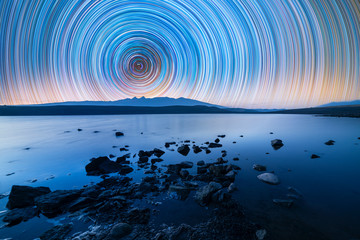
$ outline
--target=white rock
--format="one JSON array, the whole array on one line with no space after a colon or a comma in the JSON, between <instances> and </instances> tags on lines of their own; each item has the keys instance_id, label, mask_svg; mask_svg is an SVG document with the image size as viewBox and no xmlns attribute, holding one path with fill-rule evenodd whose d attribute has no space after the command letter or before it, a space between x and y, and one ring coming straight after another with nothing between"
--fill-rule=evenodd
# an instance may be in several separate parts
<instances>
[{"instance_id":1,"label":"white rock","mask_svg":"<svg viewBox=\"0 0 360 240\"><path fill-rule=\"evenodd\" d=\"M280 180L279 179L275 174L271 173L264 173L259 175L258 174L257 178L262 181L269 184L276 185L280 183Z\"/></svg>"},{"instance_id":2,"label":"white rock","mask_svg":"<svg viewBox=\"0 0 360 240\"><path fill-rule=\"evenodd\" d=\"M257 230L256 232L256 236L258 240L263 240L265 237L266 233L267 233L265 229L260 229L262 230Z\"/></svg>"}]
</instances>

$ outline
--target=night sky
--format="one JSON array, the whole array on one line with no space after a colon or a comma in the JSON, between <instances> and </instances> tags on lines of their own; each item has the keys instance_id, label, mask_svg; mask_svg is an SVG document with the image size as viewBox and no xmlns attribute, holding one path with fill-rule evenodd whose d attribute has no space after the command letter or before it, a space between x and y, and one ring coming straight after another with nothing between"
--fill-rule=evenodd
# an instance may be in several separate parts
<instances>
[{"instance_id":1,"label":"night sky","mask_svg":"<svg viewBox=\"0 0 360 240\"><path fill-rule=\"evenodd\" d=\"M226 106L254 108L282 108L314 106L328 102L360 99L360 0L186 0L146 0L130 1L122 0L76 1L62 0L58 1L44 0L0 0L0 104L28 104L67 101L98 100L105 101L135 97L185 97Z\"/></svg>"}]
</instances>

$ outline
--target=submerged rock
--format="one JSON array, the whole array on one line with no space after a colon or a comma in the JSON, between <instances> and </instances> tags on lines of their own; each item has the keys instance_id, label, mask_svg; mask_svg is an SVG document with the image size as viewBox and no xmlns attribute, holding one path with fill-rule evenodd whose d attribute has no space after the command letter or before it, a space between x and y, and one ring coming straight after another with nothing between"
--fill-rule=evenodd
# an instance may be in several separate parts
<instances>
[{"instance_id":1,"label":"submerged rock","mask_svg":"<svg viewBox=\"0 0 360 240\"><path fill-rule=\"evenodd\" d=\"M88 175L92 175L96 176L104 174L117 172L121 170L121 165L113 161L112 161L107 157L97 157L99 158L95 158L91 159L91 162L85 166L85 169Z\"/></svg>"},{"instance_id":2,"label":"submerged rock","mask_svg":"<svg viewBox=\"0 0 360 240\"><path fill-rule=\"evenodd\" d=\"M184 156L187 156L190 150L189 146L187 145L184 145L180 146L177 150L178 152Z\"/></svg>"},{"instance_id":3,"label":"submerged rock","mask_svg":"<svg viewBox=\"0 0 360 240\"><path fill-rule=\"evenodd\" d=\"M265 229L261 229L256 231L256 236L258 240L262 240L265 238L267 231ZM272 134L271 132L270 134Z\"/></svg>"},{"instance_id":4,"label":"submerged rock","mask_svg":"<svg viewBox=\"0 0 360 240\"><path fill-rule=\"evenodd\" d=\"M50 193L52 191L47 187L33 187L25 186L13 185L10 193L8 202L6 206L8 209L21 208L32 206L34 205L34 202L35 198L40 196L46 194Z\"/></svg>"},{"instance_id":5,"label":"submerged rock","mask_svg":"<svg viewBox=\"0 0 360 240\"><path fill-rule=\"evenodd\" d=\"M208 205L211 201L212 195L216 192L222 188L222 185L218 183L214 182L210 182L209 184L201 188L196 192L194 197L197 202L201 205Z\"/></svg>"},{"instance_id":6,"label":"submerged rock","mask_svg":"<svg viewBox=\"0 0 360 240\"><path fill-rule=\"evenodd\" d=\"M261 165L257 164L254 164L253 167L254 170L261 171L266 171L266 166Z\"/></svg>"},{"instance_id":7,"label":"submerged rock","mask_svg":"<svg viewBox=\"0 0 360 240\"><path fill-rule=\"evenodd\" d=\"M131 233L133 229L132 226L126 223L119 223L115 225L114 225L111 230L109 236L110 237L113 239L119 239L124 237L130 234Z\"/></svg>"},{"instance_id":8,"label":"submerged rock","mask_svg":"<svg viewBox=\"0 0 360 240\"><path fill-rule=\"evenodd\" d=\"M293 205L294 201L295 200L287 199L273 199L273 203L274 203L278 205L290 208Z\"/></svg>"},{"instance_id":9,"label":"submerged rock","mask_svg":"<svg viewBox=\"0 0 360 240\"><path fill-rule=\"evenodd\" d=\"M279 179L275 174L271 173L264 173L259 175L258 174L257 178L262 181L269 184L275 185L280 184L280 180Z\"/></svg>"},{"instance_id":10,"label":"submerged rock","mask_svg":"<svg viewBox=\"0 0 360 240\"><path fill-rule=\"evenodd\" d=\"M274 149L277 150L281 148L281 147L285 145L283 144L282 140L278 139L273 139L275 140L271 140L271 144Z\"/></svg>"},{"instance_id":11,"label":"submerged rock","mask_svg":"<svg viewBox=\"0 0 360 240\"><path fill-rule=\"evenodd\" d=\"M188 187L179 186L175 185L171 185L170 187L169 185L169 191L170 193L173 192L177 194L177 198L181 200L185 200L188 196L190 192L191 188L190 190Z\"/></svg>"}]
</instances>

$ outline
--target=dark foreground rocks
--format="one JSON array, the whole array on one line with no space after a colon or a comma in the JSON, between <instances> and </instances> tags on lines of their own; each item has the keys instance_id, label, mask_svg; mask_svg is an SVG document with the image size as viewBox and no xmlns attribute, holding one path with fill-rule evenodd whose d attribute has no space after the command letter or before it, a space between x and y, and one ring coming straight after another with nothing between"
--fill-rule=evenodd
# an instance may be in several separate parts
<instances>
[{"instance_id":1,"label":"dark foreground rocks","mask_svg":"<svg viewBox=\"0 0 360 240\"><path fill-rule=\"evenodd\" d=\"M46 194L50 192L50 189L47 187L33 187L25 186L13 185L10 193L8 202L6 206L8 209L21 208L32 206L34 205L34 201L36 197Z\"/></svg>"},{"instance_id":2,"label":"dark foreground rocks","mask_svg":"<svg viewBox=\"0 0 360 240\"><path fill-rule=\"evenodd\" d=\"M116 162L112 161L107 157L105 156L106 157L102 157L94 158L90 160L91 162L85 166L86 171L88 175L98 176L104 174L112 173L117 172L121 170L121 165Z\"/></svg>"}]
</instances>

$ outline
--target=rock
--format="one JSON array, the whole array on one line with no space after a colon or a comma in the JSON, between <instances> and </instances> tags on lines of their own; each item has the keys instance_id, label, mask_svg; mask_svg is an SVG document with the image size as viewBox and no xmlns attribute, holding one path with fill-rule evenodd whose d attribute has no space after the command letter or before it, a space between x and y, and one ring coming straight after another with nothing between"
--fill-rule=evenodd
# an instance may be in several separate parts
<instances>
[{"instance_id":1,"label":"rock","mask_svg":"<svg viewBox=\"0 0 360 240\"><path fill-rule=\"evenodd\" d=\"M254 170L261 171L266 171L267 167L266 169L266 166L261 165L257 164L254 164L253 167Z\"/></svg>"},{"instance_id":2,"label":"rock","mask_svg":"<svg viewBox=\"0 0 360 240\"><path fill-rule=\"evenodd\" d=\"M174 145L177 143L175 142L166 142L165 145L166 148L169 148L171 146L169 145Z\"/></svg>"},{"instance_id":3,"label":"rock","mask_svg":"<svg viewBox=\"0 0 360 240\"><path fill-rule=\"evenodd\" d=\"M153 151L155 156L159 158L164 154L165 154L165 152L157 148L153 148L155 149Z\"/></svg>"},{"instance_id":4,"label":"rock","mask_svg":"<svg viewBox=\"0 0 360 240\"><path fill-rule=\"evenodd\" d=\"M210 154L212 152L208 149L205 149L206 154Z\"/></svg>"},{"instance_id":5,"label":"rock","mask_svg":"<svg viewBox=\"0 0 360 240\"><path fill-rule=\"evenodd\" d=\"M280 184L280 182L278 178L275 174L271 173L264 173L259 175L258 174L257 178L262 181L269 184L275 185Z\"/></svg>"},{"instance_id":6,"label":"rock","mask_svg":"<svg viewBox=\"0 0 360 240\"><path fill-rule=\"evenodd\" d=\"M124 136L124 133L122 132L115 132L115 136L117 137Z\"/></svg>"},{"instance_id":7,"label":"rock","mask_svg":"<svg viewBox=\"0 0 360 240\"><path fill-rule=\"evenodd\" d=\"M149 158L150 157L145 156L141 156L138 161L140 163L144 163L148 162Z\"/></svg>"},{"instance_id":8,"label":"rock","mask_svg":"<svg viewBox=\"0 0 360 240\"><path fill-rule=\"evenodd\" d=\"M115 225L114 225L111 230L109 236L110 238L115 239L119 239L124 237L128 235L132 232L133 229L132 226L126 223L119 223Z\"/></svg>"},{"instance_id":9,"label":"rock","mask_svg":"<svg viewBox=\"0 0 360 240\"><path fill-rule=\"evenodd\" d=\"M177 150L178 152L184 156L187 156L190 150L189 146L187 145L184 145L180 146Z\"/></svg>"},{"instance_id":10,"label":"rock","mask_svg":"<svg viewBox=\"0 0 360 240\"><path fill-rule=\"evenodd\" d=\"M96 176L111 173L117 172L121 170L121 165L115 162L110 160L109 158L105 156L106 157L100 157L91 159L91 162L85 166L85 169L87 173L87 175L91 175Z\"/></svg>"},{"instance_id":11,"label":"rock","mask_svg":"<svg viewBox=\"0 0 360 240\"><path fill-rule=\"evenodd\" d=\"M155 159L151 159L151 164L153 164L164 161L163 159L159 158L153 158Z\"/></svg>"},{"instance_id":12,"label":"rock","mask_svg":"<svg viewBox=\"0 0 360 240\"><path fill-rule=\"evenodd\" d=\"M6 206L8 209L21 208L32 206L34 205L34 199L37 197L51 192L49 188L47 187L33 187L25 186L13 185L10 193L8 202Z\"/></svg>"},{"instance_id":13,"label":"rock","mask_svg":"<svg viewBox=\"0 0 360 240\"><path fill-rule=\"evenodd\" d=\"M293 205L294 201L290 199L291 200L287 199L273 199L273 203L277 204L278 205L290 208Z\"/></svg>"},{"instance_id":14,"label":"rock","mask_svg":"<svg viewBox=\"0 0 360 240\"><path fill-rule=\"evenodd\" d=\"M199 166L204 166L205 164L206 163L202 160L200 161L198 161L197 164Z\"/></svg>"},{"instance_id":15,"label":"rock","mask_svg":"<svg viewBox=\"0 0 360 240\"><path fill-rule=\"evenodd\" d=\"M79 131L79 132L83 130L79 128L79 129L76 130Z\"/></svg>"},{"instance_id":16,"label":"rock","mask_svg":"<svg viewBox=\"0 0 360 240\"><path fill-rule=\"evenodd\" d=\"M214 182L210 182L209 184L199 189L195 194L195 200L201 205L208 205L211 201L212 194L216 192L222 188L222 185L218 183Z\"/></svg>"},{"instance_id":17,"label":"rock","mask_svg":"<svg viewBox=\"0 0 360 240\"><path fill-rule=\"evenodd\" d=\"M225 138L226 135L218 135L218 137L223 138Z\"/></svg>"},{"instance_id":18,"label":"rock","mask_svg":"<svg viewBox=\"0 0 360 240\"><path fill-rule=\"evenodd\" d=\"M70 223L71 224L59 225L55 226L41 235L40 238L42 240L58 240L65 239L66 235L69 234L72 229L73 225Z\"/></svg>"},{"instance_id":19,"label":"rock","mask_svg":"<svg viewBox=\"0 0 360 240\"><path fill-rule=\"evenodd\" d=\"M123 151L129 151L127 148L123 147L122 146L119 150L122 152Z\"/></svg>"},{"instance_id":20,"label":"rock","mask_svg":"<svg viewBox=\"0 0 360 240\"><path fill-rule=\"evenodd\" d=\"M218 139L217 137L214 141L215 143L219 143L220 141L219 137Z\"/></svg>"},{"instance_id":21,"label":"rock","mask_svg":"<svg viewBox=\"0 0 360 240\"><path fill-rule=\"evenodd\" d=\"M223 164L228 162L229 161L225 160L221 157L222 158L217 158L216 163L219 164Z\"/></svg>"},{"instance_id":22,"label":"rock","mask_svg":"<svg viewBox=\"0 0 360 240\"><path fill-rule=\"evenodd\" d=\"M134 169L127 165L122 165L120 170L119 173L119 174L124 175L125 175L132 172L133 170Z\"/></svg>"},{"instance_id":23,"label":"rock","mask_svg":"<svg viewBox=\"0 0 360 240\"><path fill-rule=\"evenodd\" d=\"M235 184L236 183L231 183L228 188L228 191L229 193L234 192L237 188Z\"/></svg>"},{"instance_id":24,"label":"rock","mask_svg":"<svg viewBox=\"0 0 360 240\"><path fill-rule=\"evenodd\" d=\"M109 158L114 158L116 156L112 154L111 155L110 153Z\"/></svg>"},{"instance_id":25,"label":"rock","mask_svg":"<svg viewBox=\"0 0 360 240\"><path fill-rule=\"evenodd\" d=\"M8 223L8 226L12 226L18 224L23 221L26 221L36 216L38 216L39 212L37 208L33 207L26 207L24 208L17 208L7 212L4 217L3 220L3 221Z\"/></svg>"},{"instance_id":26,"label":"rock","mask_svg":"<svg viewBox=\"0 0 360 240\"><path fill-rule=\"evenodd\" d=\"M239 159L240 158L236 157L232 159L235 161L239 161Z\"/></svg>"},{"instance_id":27,"label":"rock","mask_svg":"<svg viewBox=\"0 0 360 240\"><path fill-rule=\"evenodd\" d=\"M126 218L128 223L141 224L146 224L149 222L150 216L150 209L148 208L142 209L136 208L132 208L134 209L129 210Z\"/></svg>"},{"instance_id":28,"label":"rock","mask_svg":"<svg viewBox=\"0 0 360 240\"><path fill-rule=\"evenodd\" d=\"M85 197L80 197L80 198L73 202L69 205L68 210L70 212L75 212L77 211L85 208L92 205L95 201L93 198Z\"/></svg>"},{"instance_id":29,"label":"rock","mask_svg":"<svg viewBox=\"0 0 360 240\"><path fill-rule=\"evenodd\" d=\"M56 191L40 196L35 199L35 204L40 210L42 214L48 217L54 217L61 213L65 212L67 209L68 205L80 197L81 193L81 190L56 190Z\"/></svg>"},{"instance_id":30,"label":"rock","mask_svg":"<svg viewBox=\"0 0 360 240\"><path fill-rule=\"evenodd\" d=\"M196 154L202 151L202 149L198 146L193 146L193 150L195 154Z\"/></svg>"},{"instance_id":31,"label":"rock","mask_svg":"<svg viewBox=\"0 0 360 240\"><path fill-rule=\"evenodd\" d=\"M211 200L212 202L217 203L222 203L231 199L231 195L224 190L225 189L221 189L219 190L213 194L212 193Z\"/></svg>"},{"instance_id":32,"label":"rock","mask_svg":"<svg viewBox=\"0 0 360 240\"><path fill-rule=\"evenodd\" d=\"M256 236L258 240L262 240L265 238L267 231L265 229L261 229L256 231ZM271 132L270 134L272 134Z\"/></svg>"},{"instance_id":33,"label":"rock","mask_svg":"<svg viewBox=\"0 0 360 240\"><path fill-rule=\"evenodd\" d=\"M154 151L145 151L141 150L138 152L138 156L141 157L151 157L154 153Z\"/></svg>"},{"instance_id":34,"label":"rock","mask_svg":"<svg viewBox=\"0 0 360 240\"><path fill-rule=\"evenodd\" d=\"M170 194L172 192L176 193L177 197L176 198L181 200L185 200L188 196L190 192L190 189L187 187L180 186L174 185L171 185L170 184L168 192L169 190Z\"/></svg>"},{"instance_id":35,"label":"rock","mask_svg":"<svg viewBox=\"0 0 360 240\"><path fill-rule=\"evenodd\" d=\"M290 186L289 188L288 186L288 191L289 191L301 197L304 195L299 191L299 190L295 188Z\"/></svg>"},{"instance_id":36,"label":"rock","mask_svg":"<svg viewBox=\"0 0 360 240\"><path fill-rule=\"evenodd\" d=\"M193 162L188 161L184 161L182 162L178 165L182 168L192 168L193 166Z\"/></svg>"},{"instance_id":37,"label":"rock","mask_svg":"<svg viewBox=\"0 0 360 240\"><path fill-rule=\"evenodd\" d=\"M180 171L179 175L183 178L185 178L189 176L189 171L183 169L183 170Z\"/></svg>"},{"instance_id":38,"label":"rock","mask_svg":"<svg viewBox=\"0 0 360 240\"><path fill-rule=\"evenodd\" d=\"M231 171L229 172L224 176L230 179L232 181L234 181L236 176L236 173L233 171Z\"/></svg>"},{"instance_id":39,"label":"rock","mask_svg":"<svg viewBox=\"0 0 360 240\"><path fill-rule=\"evenodd\" d=\"M15 174L15 172L11 172L11 173L6 174L6 176L10 176Z\"/></svg>"},{"instance_id":40,"label":"rock","mask_svg":"<svg viewBox=\"0 0 360 240\"><path fill-rule=\"evenodd\" d=\"M199 166L197 169L197 174L203 174L207 173L207 167L205 166Z\"/></svg>"},{"instance_id":41,"label":"rock","mask_svg":"<svg viewBox=\"0 0 360 240\"><path fill-rule=\"evenodd\" d=\"M319 158L321 157L315 154L312 154L311 157L311 159Z\"/></svg>"},{"instance_id":42,"label":"rock","mask_svg":"<svg viewBox=\"0 0 360 240\"><path fill-rule=\"evenodd\" d=\"M222 147L222 144L216 143L211 143L207 146L210 148L218 148Z\"/></svg>"},{"instance_id":43,"label":"rock","mask_svg":"<svg viewBox=\"0 0 360 240\"><path fill-rule=\"evenodd\" d=\"M281 148L284 144L283 144L282 140L278 139L273 139L275 140L271 140L271 144L274 149L277 150Z\"/></svg>"},{"instance_id":44,"label":"rock","mask_svg":"<svg viewBox=\"0 0 360 240\"><path fill-rule=\"evenodd\" d=\"M325 141L325 145L334 145L335 141L334 140L330 140L326 142Z\"/></svg>"}]
</instances>

